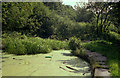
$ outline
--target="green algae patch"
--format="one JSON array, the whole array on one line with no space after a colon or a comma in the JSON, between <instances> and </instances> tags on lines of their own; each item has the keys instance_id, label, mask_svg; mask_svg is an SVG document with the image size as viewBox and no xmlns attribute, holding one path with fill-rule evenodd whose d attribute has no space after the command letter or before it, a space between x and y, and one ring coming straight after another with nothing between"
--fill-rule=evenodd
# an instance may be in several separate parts
<instances>
[{"instance_id":1,"label":"green algae patch","mask_svg":"<svg viewBox=\"0 0 120 78\"><path fill-rule=\"evenodd\" d=\"M75 56L73 56L71 52L69 51L71 50L57 50L53 51L51 53L45 54L28 55L24 55L18 56L10 54L3 54L3 60L1 60L5 62L2 62L2 75L5 76L91 76L90 65L85 61ZM44 58L47 56L51 56L53 58L48 59ZM74 70L71 69L76 69Z\"/></svg>"}]
</instances>

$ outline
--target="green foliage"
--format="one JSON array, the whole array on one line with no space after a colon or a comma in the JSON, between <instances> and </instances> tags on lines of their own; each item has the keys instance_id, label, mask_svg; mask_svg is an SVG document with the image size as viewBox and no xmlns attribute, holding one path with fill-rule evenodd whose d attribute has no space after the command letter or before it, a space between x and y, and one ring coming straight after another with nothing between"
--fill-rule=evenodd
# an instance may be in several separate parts
<instances>
[{"instance_id":1,"label":"green foliage","mask_svg":"<svg viewBox=\"0 0 120 78\"><path fill-rule=\"evenodd\" d=\"M49 46L50 44L50 47L54 50L64 49L68 49L68 43L64 41L60 41L56 40L46 39L46 43L47 41Z\"/></svg>"},{"instance_id":2,"label":"green foliage","mask_svg":"<svg viewBox=\"0 0 120 78\"><path fill-rule=\"evenodd\" d=\"M115 32L110 32L109 35L111 40L114 41L115 40L120 41L120 34L119 34Z\"/></svg>"},{"instance_id":3,"label":"green foliage","mask_svg":"<svg viewBox=\"0 0 120 78\"><path fill-rule=\"evenodd\" d=\"M14 39L14 38L7 37L9 38L3 39L3 44L5 51L13 54L22 54L26 54L26 50L24 46L18 38ZM17 50L17 53L16 52Z\"/></svg>"},{"instance_id":4,"label":"green foliage","mask_svg":"<svg viewBox=\"0 0 120 78\"><path fill-rule=\"evenodd\" d=\"M72 31L71 33L72 28L76 26L76 23L72 21L68 18L67 17L61 18L63 17L58 17L57 26L58 24L56 31L56 33L59 39L67 39L71 37L72 35Z\"/></svg>"},{"instance_id":5,"label":"green foliage","mask_svg":"<svg viewBox=\"0 0 120 78\"><path fill-rule=\"evenodd\" d=\"M82 48L81 40L75 37L71 37L69 40L69 48L71 49L73 54L80 56L85 56L85 52L83 46Z\"/></svg>"},{"instance_id":6,"label":"green foliage","mask_svg":"<svg viewBox=\"0 0 120 78\"><path fill-rule=\"evenodd\" d=\"M107 41L103 40L95 40L97 41L92 41L87 44L85 44L85 46L87 49L92 51L92 52L96 51L96 48L94 47L99 47L100 44L100 46L103 45L112 45L112 42ZM103 47L103 52L105 50ZM110 48L110 47L111 46L107 47ZM100 49L102 49L101 47ZM83 43L83 45L84 45L84 44ZM95 45L94 46L94 44L95 44ZM97 46L97 44L98 44L98 45Z\"/></svg>"},{"instance_id":7,"label":"green foliage","mask_svg":"<svg viewBox=\"0 0 120 78\"><path fill-rule=\"evenodd\" d=\"M115 32L110 32L108 33L103 33L102 37L105 41L106 40L110 41L114 43L120 44L120 34L119 34Z\"/></svg>"},{"instance_id":8,"label":"green foliage","mask_svg":"<svg viewBox=\"0 0 120 78\"><path fill-rule=\"evenodd\" d=\"M78 49L78 47L76 50L72 50L72 53L78 56L84 57L85 55L85 50L82 48Z\"/></svg>"},{"instance_id":9,"label":"green foliage","mask_svg":"<svg viewBox=\"0 0 120 78\"><path fill-rule=\"evenodd\" d=\"M3 28L2 26L3 32L3 43L2 41L3 46L3 50L6 52L14 54L27 54L46 53L51 52L51 50L67 49L71 49L74 54L84 56L85 54L84 48L82 47L81 40L96 40L89 43L84 44L84 46L92 51L96 51L101 53L109 58L108 62L111 67L112 74L117 77L118 63L117 65L118 60L113 56L117 56L119 51L118 46L112 45L115 43L119 45L120 43L120 34L119 18L120 20L119 13L119 3L88 3L85 7L81 7L77 6L74 10L73 7L68 5L64 5L60 2L44 2L46 3L40 2L31 2L21 3L17 2L11 3L13 2L2 2L2 22ZM30 35L33 37L28 37L25 35ZM60 40L67 40L65 41L58 41ZM17 31L18 32L13 32L13 31ZM42 39L42 38L46 38L47 39ZM20 32L22 33L17 33ZM97 40L100 39L102 40ZM108 41L103 41L106 40Z\"/></svg>"},{"instance_id":10,"label":"green foliage","mask_svg":"<svg viewBox=\"0 0 120 78\"><path fill-rule=\"evenodd\" d=\"M94 38L94 33L95 35L93 25L89 23L81 22L76 26L75 25L75 29L72 31L76 33L73 35L77 35L75 36L79 38L82 40L86 40Z\"/></svg>"},{"instance_id":11,"label":"green foliage","mask_svg":"<svg viewBox=\"0 0 120 78\"><path fill-rule=\"evenodd\" d=\"M113 24L111 24L108 28L109 32L110 31L118 32L119 31L117 27Z\"/></svg>"},{"instance_id":12,"label":"green foliage","mask_svg":"<svg viewBox=\"0 0 120 78\"><path fill-rule=\"evenodd\" d=\"M73 7L69 5L63 5L62 2L45 2L44 4L49 7L50 10L55 11L55 14L56 12L59 16L63 17L67 17L70 18L70 19L75 21L76 16L76 12L74 8L73 10Z\"/></svg>"},{"instance_id":13,"label":"green foliage","mask_svg":"<svg viewBox=\"0 0 120 78\"><path fill-rule=\"evenodd\" d=\"M4 33L3 38L3 46L4 46L3 48L5 52L15 54L30 54L43 53L47 53L52 51L50 50L58 49L56 50L61 49L68 49L68 43L64 41L53 40L49 39L43 39L39 37L28 37L24 35L25 36L24 39L22 34L21 37L16 35L16 37L10 36L7 35L7 37ZM21 33L16 33L19 34Z\"/></svg>"},{"instance_id":14,"label":"green foliage","mask_svg":"<svg viewBox=\"0 0 120 78\"><path fill-rule=\"evenodd\" d=\"M9 32L7 31L13 31L22 32L24 34L28 34L38 36L44 38L53 38L62 40L67 39L68 39L73 36L80 37L82 39L86 39L90 38L92 34L93 26L91 24L82 22L80 23L79 23L75 21L76 17L76 10L72 7L67 5L63 5L63 4L58 2L54 3L41 3L43 2L37 3L38 2L32 3L19 3L17 2L13 3L9 3L3 2L2 9L2 14L3 22L2 20L3 27L3 31ZM87 10L86 13L88 13Z\"/></svg>"},{"instance_id":15,"label":"green foliage","mask_svg":"<svg viewBox=\"0 0 120 78\"><path fill-rule=\"evenodd\" d=\"M69 40L69 46L71 50L76 50L81 48L81 40L75 37L71 37Z\"/></svg>"},{"instance_id":16,"label":"green foliage","mask_svg":"<svg viewBox=\"0 0 120 78\"><path fill-rule=\"evenodd\" d=\"M16 2L12 3L13 2L7 2L9 3L4 2L3 4L2 2L2 19L3 19L2 23L4 26L3 25L3 30L7 30L14 31L12 30L17 31L19 31L27 25L27 21L29 16L32 14L31 10L28 10L31 8L32 10L33 6L31 4L27 3L20 3Z\"/></svg>"},{"instance_id":17,"label":"green foliage","mask_svg":"<svg viewBox=\"0 0 120 78\"><path fill-rule=\"evenodd\" d=\"M93 41L89 43L84 43L85 48L89 49L91 51L95 51L100 53L104 55L105 56L107 56L108 60L107 62L110 67L111 67L110 70L112 74L112 76L120 76L120 74L117 72L120 71L118 68L118 64L119 60L118 61L119 57L120 56L118 56L120 51L119 46L117 46L113 44L111 44L111 42L100 40L96 40L98 41Z\"/></svg>"},{"instance_id":18,"label":"green foliage","mask_svg":"<svg viewBox=\"0 0 120 78\"><path fill-rule=\"evenodd\" d=\"M20 33L13 31L15 32L11 32L7 31L9 32L1 32L3 33L2 36L3 40L5 38L13 38L24 39L28 37L24 34L23 35Z\"/></svg>"},{"instance_id":19,"label":"green foliage","mask_svg":"<svg viewBox=\"0 0 120 78\"><path fill-rule=\"evenodd\" d=\"M50 36L52 32L51 33L52 29L51 31L51 25L49 21L51 12L48 7L45 6L42 2L38 3L34 2L36 3L20 3L16 2L12 3L10 2L6 3L4 2L2 6L2 14L3 22L2 20L3 27L3 31L15 31L19 32L18 31L26 34L26 33L30 32L33 35L35 35L43 37L48 37ZM44 32L45 36L43 34Z\"/></svg>"},{"instance_id":20,"label":"green foliage","mask_svg":"<svg viewBox=\"0 0 120 78\"><path fill-rule=\"evenodd\" d=\"M77 6L76 9L76 21L79 22L91 22L94 15L93 12L92 12L88 10L84 7L80 8L82 7Z\"/></svg>"},{"instance_id":21,"label":"green foliage","mask_svg":"<svg viewBox=\"0 0 120 78\"><path fill-rule=\"evenodd\" d=\"M97 40L90 43L100 43L108 45L111 45L113 43L108 41L102 40Z\"/></svg>"},{"instance_id":22,"label":"green foliage","mask_svg":"<svg viewBox=\"0 0 120 78\"><path fill-rule=\"evenodd\" d=\"M111 20L115 27L117 27L117 29L120 35L120 29L119 31L120 27L120 7L119 9L120 5L120 1L116 3L113 3L113 5L112 9L113 7L111 15L112 19L113 20Z\"/></svg>"}]
</instances>

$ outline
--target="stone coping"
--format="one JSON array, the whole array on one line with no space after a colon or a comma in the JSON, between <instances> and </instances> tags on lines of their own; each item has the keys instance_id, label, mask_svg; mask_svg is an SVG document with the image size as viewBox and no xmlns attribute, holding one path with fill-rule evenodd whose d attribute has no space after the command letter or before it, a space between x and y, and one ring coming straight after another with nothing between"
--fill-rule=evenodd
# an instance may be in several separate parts
<instances>
[{"instance_id":1,"label":"stone coping","mask_svg":"<svg viewBox=\"0 0 120 78\"><path fill-rule=\"evenodd\" d=\"M108 57L106 57L101 54L96 52L92 52L88 50L85 49L85 55L84 56L73 53L75 55L85 60L90 63L92 72L92 78L107 78L105 77L110 78L109 66L106 64L107 58Z\"/></svg>"}]
</instances>

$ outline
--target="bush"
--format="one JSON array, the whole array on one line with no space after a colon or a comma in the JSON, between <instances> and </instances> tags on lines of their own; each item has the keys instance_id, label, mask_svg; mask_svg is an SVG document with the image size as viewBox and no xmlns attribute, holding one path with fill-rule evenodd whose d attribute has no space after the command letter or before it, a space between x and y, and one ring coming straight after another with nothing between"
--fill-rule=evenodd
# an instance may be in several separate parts
<instances>
[{"instance_id":1,"label":"bush","mask_svg":"<svg viewBox=\"0 0 120 78\"><path fill-rule=\"evenodd\" d=\"M15 32L10 32L9 30L6 34L6 32L3 32L2 37L3 38L9 38L7 37L13 38L15 38L24 39L28 37L24 34L22 35L21 33L17 32L13 31Z\"/></svg>"},{"instance_id":2,"label":"bush","mask_svg":"<svg viewBox=\"0 0 120 78\"><path fill-rule=\"evenodd\" d=\"M75 37L71 37L69 40L69 46L71 50L74 50L82 48L81 47L81 40Z\"/></svg>"},{"instance_id":3,"label":"bush","mask_svg":"<svg viewBox=\"0 0 120 78\"><path fill-rule=\"evenodd\" d=\"M64 41L61 41L53 39L47 39L45 40L47 44L48 45L52 48L51 49L55 50L64 49L68 49L68 42Z\"/></svg>"},{"instance_id":4,"label":"bush","mask_svg":"<svg viewBox=\"0 0 120 78\"><path fill-rule=\"evenodd\" d=\"M81 44L81 40L75 37L71 37L69 40L69 47L72 51L73 54L80 56L85 56L85 52Z\"/></svg>"},{"instance_id":5,"label":"bush","mask_svg":"<svg viewBox=\"0 0 120 78\"><path fill-rule=\"evenodd\" d=\"M108 33L103 33L103 37L102 35L103 39L104 39L111 42L115 43L119 43L120 45L120 35L118 33L114 32L110 32Z\"/></svg>"},{"instance_id":6,"label":"bush","mask_svg":"<svg viewBox=\"0 0 120 78\"><path fill-rule=\"evenodd\" d=\"M79 56L85 56L85 50L82 48L78 49L78 47L76 50L72 50L72 53Z\"/></svg>"},{"instance_id":7,"label":"bush","mask_svg":"<svg viewBox=\"0 0 120 78\"><path fill-rule=\"evenodd\" d=\"M29 37L25 36L25 38L20 38L24 35L20 35L16 37L10 36L8 36L8 37L4 35L5 37L3 39L4 51L8 53L17 54L31 54L42 53L46 53L51 52L51 50L68 49L68 43L64 41L60 41L51 39L43 39L39 37Z\"/></svg>"},{"instance_id":8,"label":"bush","mask_svg":"<svg viewBox=\"0 0 120 78\"><path fill-rule=\"evenodd\" d=\"M109 45L110 44L111 46L112 42L107 41L103 40L97 40L93 42L97 43L108 44Z\"/></svg>"},{"instance_id":9,"label":"bush","mask_svg":"<svg viewBox=\"0 0 120 78\"><path fill-rule=\"evenodd\" d=\"M16 54L26 54L26 49L24 45L24 43L23 45L19 39L7 38L9 39L5 39L4 38L3 43L5 49L4 50L9 53Z\"/></svg>"}]
</instances>

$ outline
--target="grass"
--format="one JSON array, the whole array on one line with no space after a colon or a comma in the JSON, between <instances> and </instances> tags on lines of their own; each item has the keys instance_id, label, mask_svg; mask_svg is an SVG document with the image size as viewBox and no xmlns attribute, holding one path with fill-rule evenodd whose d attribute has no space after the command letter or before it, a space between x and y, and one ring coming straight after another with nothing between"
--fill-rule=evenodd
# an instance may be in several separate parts
<instances>
[{"instance_id":1,"label":"grass","mask_svg":"<svg viewBox=\"0 0 120 78\"><path fill-rule=\"evenodd\" d=\"M120 50L119 47L120 49L120 47L116 45L111 43L112 42L108 42L103 40L98 40L96 41L92 41L89 43L84 43L85 48L87 48L89 50L98 52L107 57L108 59L107 63L110 67L110 69L112 76L120 76L119 71L120 71L119 66L118 62L119 64L119 59L118 61L119 57L118 58Z\"/></svg>"},{"instance_id":2,"label":"grass","mask_svg":"<svg viewBox=\"0 0 120 78\"><path fill-rule=\"evenodd\" d=\"M51 39L43 39L39 37L28 37L21 35L21 38L20 36L16 37L10 37L12 36L5 37L2 39L3 41L2 43L4 47L3 48L4 52L10 53L13 54L22 55L27 54L31 54L44 53L48 53L52 51L52 50L67 49L68 49L68 43L64 41L55 40Z\"/></svg>"}]
</instances>

